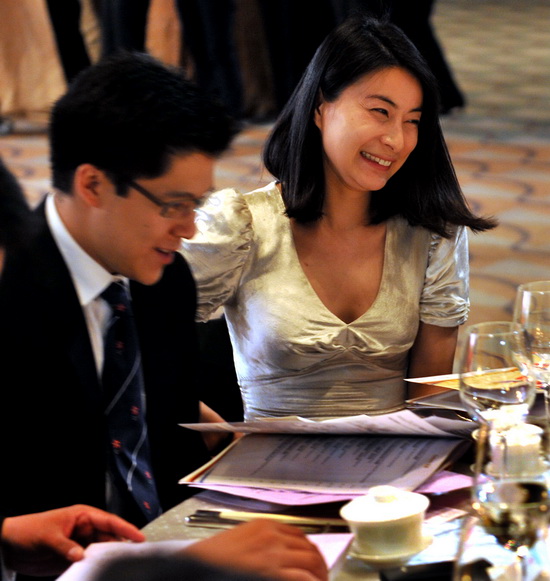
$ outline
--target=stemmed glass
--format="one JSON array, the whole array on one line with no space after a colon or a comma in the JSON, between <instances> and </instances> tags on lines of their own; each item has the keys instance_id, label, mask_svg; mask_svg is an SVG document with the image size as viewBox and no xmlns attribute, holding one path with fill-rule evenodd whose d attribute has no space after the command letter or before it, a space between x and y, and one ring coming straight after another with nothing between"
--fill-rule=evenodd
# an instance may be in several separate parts
<instances>
[{"instance_id":1,"label":"stemmed glass","mask_svg":"<svg viewBox=\"0 0 550 581\"><path fill-rule=\"evenodd\" d=\"M474 572L489 580L488 575L475 569L484 567L483 558L490 566L513 567L518 580L531 579L549 574L546 544L546 536L550 514L550 503L547 478L548 467L544 450L544 433L540 427L524 422L535 399L535 382L530 374L525 345L525 332L516 322L497 322L480 323L468 328L460 362L460 396L472 418L481 423L476 438L476 454L472 492L472 513L465 522L455 569L455 580L464 580Z\"/></svg>"},{"instance_id":2,"label":"stemmed glass","mask_svg":"<svg viewBox=\"0 0 550 581\"><path fill-rule=\"evenodd\" d=\"M498 420L491 425L486 423L481 425L476 439L476 458L472 491L472 514L465 520L454 570L454 581L476 578L481 579L493 578L484 571L485 566L501 568L506 571L504 578L521 580L548 579L550 574L547 543L547 534L550 515L550 496L548 492L546 474L548 468L543 449L542 429L532 424L520 423L513 425L498 426Z\"/></svg>"},{"instance_id":3,"label":"stemmed glass","mask_svg":"<svg viewBox=\"0 0 550 581\"><path fill-rule=\"evenodd\" d=\"M521 347L523 336L519 327L513 322L485 322L467 328L460 364L460 397L471 417L482 423L493 424L497 419L501 427L506 417L511 425L525 419L535 398L535 382L525 372L526 365Z\"/></svg>"},{"instance_id":4,"label":"stemmed glass","mask_svg":"<svg viewBox=\"0 0 550 581\"><path fill-rule=\"evenodd\" d=\"M545 409L545 419L547 423L550 418L550 281L539 281L520 285L517 290L514 314L514 322L523 330L522 347L523 353L528 365L528 372L537 383L544 391Z\"/></svg>"}]
</instances>

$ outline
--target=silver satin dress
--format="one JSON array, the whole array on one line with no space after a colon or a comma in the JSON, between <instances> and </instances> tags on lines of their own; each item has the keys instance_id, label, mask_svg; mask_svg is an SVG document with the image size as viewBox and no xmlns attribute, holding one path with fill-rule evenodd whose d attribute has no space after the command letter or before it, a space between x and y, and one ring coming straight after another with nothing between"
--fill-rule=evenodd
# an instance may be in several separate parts
<instances>
[{"instance_id":1,"label":"silver satin dress","mask_svg":"<svg viewBox=\"0 0 550 581\"><path fill-rule=\"evenodd\" d=\"M462 324L468 316L468 240L465 228L457 227L452 238L445 239L420 227L411 227L403 218L391 218L387 224L383 273L378 295L370 308L354 322L345 323L328 310L315 293L303 271L295 249L289 220L284 214L284 203L274 182L244 195L229 188L215 193L197 215L197 235L183 243L182 253L191 266L198 288L198 320L206 320L223 305L233 346L236 369L247 418L296 415L314 419L392 412L403 407L408 353L414 341L420 321L429 324L448 327Z\"/></svg>"}]
</instances>

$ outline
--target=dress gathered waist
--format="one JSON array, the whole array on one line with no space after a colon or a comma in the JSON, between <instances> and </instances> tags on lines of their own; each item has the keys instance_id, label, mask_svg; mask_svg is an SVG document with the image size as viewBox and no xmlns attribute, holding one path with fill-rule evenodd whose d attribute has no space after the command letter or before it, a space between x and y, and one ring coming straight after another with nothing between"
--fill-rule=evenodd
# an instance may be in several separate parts
<instances>
[{"instance_id":1,"label":"dress gathered waist","mask_svg":"<svg viewBox=\"0 0 550 581\"><path fill-rule=\"evenodd\" d=\"M403 376L374 381L334 382L325 385L309 382L305 388L303 378L297 381L274 379L253 382L241 381L241 391L245 413L245 421L261 417L274 417L297 416L318 420L328 418L352 416L364 413L368 415L378 415L403 409L406 391Z\"/></svg>"}]
</instances>

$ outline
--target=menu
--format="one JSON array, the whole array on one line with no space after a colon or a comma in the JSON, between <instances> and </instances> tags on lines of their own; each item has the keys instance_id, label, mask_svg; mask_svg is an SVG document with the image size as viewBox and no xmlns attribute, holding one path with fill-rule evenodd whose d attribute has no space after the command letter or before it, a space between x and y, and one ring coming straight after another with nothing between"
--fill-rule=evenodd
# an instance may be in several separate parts
<instances>
[{"instance_id":1,"label":"menu","mask_svg":"<svg viewBox=\"0 0 550 581\"><path fill-rule=\"evenodd\" d=\"M341 494L366 492L372 486L387 484L410 490L415 489L442 468L470 444L462 438L446 438L398 436L354 435L266 434L248 434L239 439L213 460L180 481L189 484L228 484L260 488L284 489Z\"/></svg>"}]
</instances>

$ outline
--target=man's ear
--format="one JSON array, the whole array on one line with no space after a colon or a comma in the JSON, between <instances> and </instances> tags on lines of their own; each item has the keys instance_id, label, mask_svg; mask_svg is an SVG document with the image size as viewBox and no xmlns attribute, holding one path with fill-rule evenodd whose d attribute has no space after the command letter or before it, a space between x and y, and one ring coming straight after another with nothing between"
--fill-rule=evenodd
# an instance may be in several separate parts
<instances>
[{"instance_id":1,"label":"man's ear","mask_svg":"<svg viewBox=\"0 0 550 581\"><path fill-rule=\"evenodd\" d=\"M97 208L101 203L103 193L108 181L103 171L91 164L81 164L76 170L74 174L73 187L73 194L78 197L86 204Z\"/></svg>"}]
</instances>

